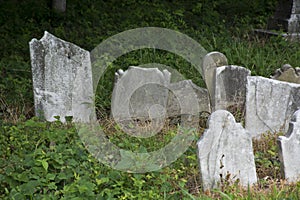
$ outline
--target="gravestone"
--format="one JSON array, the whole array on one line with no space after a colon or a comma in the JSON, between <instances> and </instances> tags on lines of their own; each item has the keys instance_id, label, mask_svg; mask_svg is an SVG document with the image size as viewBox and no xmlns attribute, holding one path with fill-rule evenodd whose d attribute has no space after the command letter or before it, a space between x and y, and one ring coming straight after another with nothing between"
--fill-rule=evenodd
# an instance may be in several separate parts
<instances>
[{"instance_id":1,"label":"gravestone","mask_svg":"<svg viewBox=\"0 0 300 200\"><path fill-rule=\"evenodd\" d=\"M300 84L300 78L299 73L300 75L300 69L298 68L293 68L291 65L287 64L286 64L281 67L281 68L276 70L273 76L270 77L273 79L294 83Z\"/></svg>"},{"instance_id":2,"label":"gravestone","mask_svg":"<svg viewBox=\"0 0 300 200\"><path fill-rule=\"evenodd\" d=\"M215 100L214 106L215 104L214 110L218 110L220 109L227 110L235 114L240 113L244 113L246 96L247 77L251 75L251 71L245 68L238 66L228 65L230 66L226 66L218 67L216 70L215 95L213 99Z\"/></svg>"},{"instance_id":3,"label":"gravestone","mask_svg":"<svg viewBox=\"0 0 300 200\"><path fill-rule=\"evenodd\" d=\"M207 89L199 87L190 80L183 80L175 83L171 83L169 89L169 94L167 108L167 115L170 120L170 124L176 124L180 123L181 126L188 127L198 127L199 119L201 113L211 113L209 95Z\"/></svg>"},{"instance_id":4,"label":"gravestone","mask_svg":"<svg viewBox=\"0 0 300 200\"><path fill-rule=\"evenodd\" d=\"M171 74L166 70L161 71L156 68L143 68L131 66L129 69L124 72L120 69L115 75L115 84L112 97L112 114L114 119L121 127L124 130L128 133L141 137L149 137L163 126L166 115L166 108L169 92L168 88L170 81Z\"/></svg>"},{"instance_id":5,"label":"gravestone","mask_svg":"<svg viewBox=\"0 0 300 200\"><path fill-rule=\"evenodd\" d=\"M60 39L45 31L44 35L40 40L34 39L29 42L32 69L35 110L36 115L45 119L48 121L55 121L57 115L63 123L66 116L72 116L74 121L81 122L89 122L95 120L96 118L93 100L94 95L93 92L92 74L90 56L89 52L73 44Z\"/></svg>"},{"instance_id":6,"label":"gravestone","mask_svg":"<svg viewBox=\"0 0 300 200\"><path fill-rule=\"evenodd\" d=\"M195 103L190 101L196 99L198 104L198 111L196 111L195 106L192 106L195 111L199 114L199 112L206 112L211 113L209 97L207 89L199 87L196 85L190 80L185 80L183 81L172 83L170 85L170 90L167 108L167 112L169 117L175 116L179 116L182 114L187 114L185 113L181 113L181 106L176 97L177 96L178 96L182 97L182 101L187 101L187 104L192 105ZM186 88L193 88L193 93L192 91L191 93L189 89Z\"/></svg>"},{"instance_id":7,"label":"gravestone","mask_svg":"<svg viewBox=\"0 0 300 200\"><path fill-rule=\"evenodd\" d=\"M288 39L293 40L299 40L300 38L300 1L298 0L279 0L276 10L274 14L268 21L267 26L267 30L261 29L255 29L254 31L260 35L265 36L281 36ZM284 33L281 32L283 31Z\"/></svg>"},{"instance_id":8,"label":"gravestone","mask_svg":"<svg viewBox=\"0 0 300 200\"><path fill-rule=\"evenodd\" d=\"M202 69L202 75L206 84L210 96L211 101L211 105L214 109L215 105L215 101L214 99L215 95L215 84L216 76L215 78L216 68L219 67L227 65L229 64L225 55L219 52L210 52L203 58Z\"/></svg>"},{"instance_id":9,"label":"gravestone","mask_svg":"<svg viewBox=\"0 0 300 200\"><path fill-rule=\"evenodd\" d=\"M257 76L250 77L249 75L247 84L246 105L245 128L250 132L253 137L259 137L263 133L269 131L273 132L282 131L287 131L288 124L293 114L296 110L300 109L300 85L266 78Z\"/></svg>"},{"instance_id":10,"label":"gravestone","mask_svg":"<svg viewBox=\"0 0 300 200\"><path fill-rule=\"evenodd\" d=\"M284 176L289 182L295 182L300 180L300 155L299 157L300 151L300 110L299 110L294 113L294 114L289 125L289 129L285 136L279 136L278 142L279 146L279 156L281 163L281 169Z\"/></svg>"},{"instance_id":11,"label":"gravestone","mask_svg":"<svg viewBox=\"0 0 300 200\"><path fill-rule=\"evenodd\" d=\"M278 6L273 17L270 18L268 22L268 29L271 30L282 30L291 34L296 33L300 34L300 1L298 0L280 0L278 4Z\"/></svg>"},{"instance_id":12,"label":"gravestone","mask_svg":"<svg viewBox=\"0 0 300 200\"><path fill-rule=\"evenodd\" d=\"M198 149L198 157L200 165L201 178L203 189L207 190L220 187L223 181L230 181L234 182L238 180L242 186L247 186L256 183L257 181L252 143L251 135L238 123L237 124L232 114L224 110L217 110L210 117L208 123L209 128L205 130L205 132L197 143Z\"/></svg>"}]
</instances>

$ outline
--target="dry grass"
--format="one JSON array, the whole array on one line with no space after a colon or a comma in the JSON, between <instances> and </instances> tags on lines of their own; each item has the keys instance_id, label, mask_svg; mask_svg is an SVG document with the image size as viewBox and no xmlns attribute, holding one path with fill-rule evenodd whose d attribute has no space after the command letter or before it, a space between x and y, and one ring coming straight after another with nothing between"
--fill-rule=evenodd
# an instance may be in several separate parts
<instances>
[{"instance_id":1,"label":"dry grass","mask_svg":"<svg viewBox=\"0 0 300 200\"><path fill-rule=\"evenodd\" d=\"M9 104L5 99L0 97L0 120L3 120L3 122L16 124L16 123L30 118L34 116L34 107L31 105L27 105L24 101L22 105L17 105L19 106Z\"/></svg>"},{"instance_id":2,"label":"dry grass","mask_svg":"<svg viewBox=\"0 0 300 200\"><path fill-rule=\"evenodd\" d=\"M220 189L202 192L201 182L199 174L198 162L195 159L196 164L191 162L189 159L183 159L183 163L187 171L184 178L187 180L185 187L188 193L192 195L197 199L245 199L270 199L289 198L291 194L300 194L300 184L294 183L287 183L283 178L280 172L280 164L278 154L277 139L282 133L267 133L262 135L260 139L253 139L253 145L255 157L256 169L258 177L258 183L252 186L247 188L240 186L239 181L232 181L232 176L223 177ZM116 124L112 119L108 118L100 121L108 134L114 135L116 132ZM158 141L163 141L166 133L177 128L177 126L168 123L167 122L158 135ZM205 129L206 128L200 127L198 131L198 138L202 134ZM194 142L192 146L196 146L196 142Z\"/></svg>"}]
</instances>

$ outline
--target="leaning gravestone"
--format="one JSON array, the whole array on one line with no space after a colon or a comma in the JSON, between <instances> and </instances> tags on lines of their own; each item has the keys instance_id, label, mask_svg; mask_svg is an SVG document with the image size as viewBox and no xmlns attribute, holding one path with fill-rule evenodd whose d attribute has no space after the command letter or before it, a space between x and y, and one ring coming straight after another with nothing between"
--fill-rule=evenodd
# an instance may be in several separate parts
<instances>
[{"instance_id":1,"label":"leaning gravestone","mask_svg":"<svg viewBox=\"0 0 300 200\"><path fill-rule=\"evenodd\" d=\"M35 106L35 111L37 116L44 118L48 121L55 121L58 115L63 123L66 116L72 116L74 121L81 122L89 122L96 119L95 111L93 101L94 96L93 91L92 74L90 56L89 52L73 44L60 39L45 31L44 35L40 40L34 39L29 42L32 69Z\"/></svg>"},{"instance_id":2,"label":"leaning gravestone","mask_svg":"<svg viewBox=\"0 0 300 200\"><path fill-rule=\"evenodd\" d=\"M115 75L115 84L112 97L112 113L113 117L123 130L136 136L143 137L149 137L162 127L166 114L166 107L168 99L168 95L169 91L168 88L170 81L171 74L166 70L161 71L156 68L141 68L132 66L126 71L119 70Z\"/></svg>"},{"instance_id":3,"label":"leaning gravestone","mask_svg":"<svg viewBox=\"0 0 300 200\"><path fill-rule=\"evenodd\" d=\"M216 79L214 87L215 87L214 105L215 105L214 110L218 110L222 109L227 110L233 113L244 113L245 103L246 97L246 93L247 77L251 75L251 71L243 67L230 65L232 66L224 66L216 68Z\"/></svg>"},{"instance_id":4,"label":"leaning gravestone","mask_svg":"<svg viewBox=\"0 0 300 200\"><path fill-rule=\"evenodd\" d=\"M279 156L281 163L281 168L285 178L286 179L290 182L295 182L300 180L300 159L299 155L300 151L300 110L299 110L294 113L289 126L289 129L285 136L279 136L278 142L279 144Z\"/></svg>"},{"instance_id":5,"label":"leaning gravestone","mask_svg":"<svg viewBox=\"0 0 300 200\"><path fill-rule=\"evenodd\" d=\"M227 65L229 64L225 55L219 52L210 52L204 57L202 65L202 75L206 84L208 91L210 95L212 109L213 108L215 107L215 99L214 101L215 93L215 84L216 76L215 78L216 68L219 67Z\"/></svg>"},{"instance_id":6,"label":"leaning gravestone","mask_svg":"<svg viewBox=\"0 0 300 200\"><path fill-rule=\"evenodd\" d=\"M250 132L253 137L256 137L265 132L268 131L274 132L279 131L287 131L288 124L294 112L300 108L300 85L266 78L262 77L254 76L248 78L246 100L246 108L245 125L246 129Z\"/></svg>"},{"instance_id":7,"label":"leaning gravestone","mask_svg":"<svg viewBox=\"0 0 300 200\"><path fill-rule=\"evenodd\" d=\"M235 181L239 179L241 186L247 186L256 183L257 181L252 143L251 135L238 123L237 124L232 114L224 110L217 110L210 117L208 123L209 128L204 133L197 144L198 148L198 155L200 166L202 186L204 190L207 190L219 187L222 181Z\"/></svg>"}]
</instances>

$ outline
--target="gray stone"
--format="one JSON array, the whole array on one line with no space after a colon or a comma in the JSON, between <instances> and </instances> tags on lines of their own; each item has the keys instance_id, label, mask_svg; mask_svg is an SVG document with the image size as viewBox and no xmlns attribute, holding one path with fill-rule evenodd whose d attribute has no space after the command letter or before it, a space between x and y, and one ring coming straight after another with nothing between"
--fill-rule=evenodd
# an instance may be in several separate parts
<instances>
[{"instance_id":1,"label":"gray stone","mask_svg":"<svg viewBox=\"0 0 300 200\"><path fill-rule=\"evenodd\" d=\"M283 81L294 83L300 84L299 68L294 68L290 65L288 64L284 64L281 69L277 69L272 77L270 78L278 80Z\"/></svg>"},{"instance_id":2,"label":"gray stone","mask_svg":"<svg viewBox=\"0 0 300 200\"><path fill-rule=\"evenodd\" d=\"M115 84L112 97L112 113L113 117L126 132L135 135L135 136L146 137L152 136L152 133L157 132L163 125L166 115L166 107L168 99L168 95L169 91L168 88L170 81L171 74L166 70L162 72L156 68L141 68L132 66L126 71L119 70L115 75Z\"/></svg>"},{"instance_id":3,"label":"gray stone","mask_svg":"<svg viewBox=\"0 0 300 200\"><path fill-rule=\"evenodd\" d=\"M300 108L300 85L266 78L262 77L255 76L253 77L248 77L247 87L246 102L246 108L245 125L246 129L250 132L253 137L258 137L263 133L269 131L273 132L282 131L287 131L287 127L290 120L294 112Z\"/></svg>"},{"instance_id":4,"label":"gray stone","mask_svg":"<svg viewBox=\"0 0 300 200\"><path fill-rule=\"evenodd\" d=\"M43 37L39 40L33 39L29 42L32 70L35 107L35 111L37 116L44 118L48 121L55 121L55 116L59 116L61 121L64 122L66 116L73 116L73 120L79 122L89 122L95 120L96 118L93 100L93 89L91 65L89 52L84 50L73 44L60 39L47 32L45 32Z\"/></svg>"},{"instance_id":5,"label":"gray stone","mask_svg":"<svg viewBox=\"0 0 300 200\"><path fill-rule=\"evenodd\" d=\"M229 181L239 181L242 186L248 186L257 182L257 178L255 168L254 156L252 146L252 141L251 136L240 124L236 122L232 114L224 110L217 110L210 117L208 123L209 128L205 130L205 132L197 143L198 149L198 156L200 165L201 179L203 185L203 189L207 190L220 187L223 181L226 181L229 177Z\"/></svg>"},{"instance_id":6,"label":"gray stone","mask_svg":"<svg viewBox=\"0 0 300 200\"><path fill-rule=\"evenodd\" d=\"M169 89L169 95L167 109L167 114L170 121L172 125L180 123L181 126L191 128L195 128L199 127L199 122L200 118L199 117L203 118L201 115L206 114L211 112L210 105L210 101L207 89L199 87L190 80L184 80L176 83L171 83ZM203 124L200 125L203 127Z\"/></svg>"},{"instance_id":7,"label":"gray stone","mask_svg":"<svg viewBox=\"0 0 300 200\"><path fill-rule=\"evenodd\" d=\"M215 90L215 82L216 76L215 78L216 68L218 67L228 65L228 63L227 59L225 55L219 52L210 52L203 58L202 69L202 75L206 84L207 88L211 98L211 104L213 108L214 106L214 99L213 99L215 95L214 96Z\"/></svg>"},{"instance_id":8,"label":"gray stone","mask_svg":"<svg viewBox=\"0 0 300 200\"><path fill-rule=\"evenodd\" d=\"M300 114L300 110L299 110L294 113L294 114L289 125L289 129L285 136L279 136L278 140L279 148L279 156L281 163L281 168L285 178L290 182L295 182L300 180L300 167L299 169L300 163Z\"/></svg>"},{"instance_id":9,"label":"gray stone","mask_svg":"<svg viewBox=\"0 0 300 200\"><path fill-rule=\"evenodd\" d=\"M182 114L194 113L207 112L211 112L210 106L209 97L207 89L201 88L196 85L190 80L179 81L181 82L171 83L170 86L170 92L168 102L167 110L168 116L179 116ZM179 97L183 99L180 101L186 102L185 104L192 108L190 109L192 110L188 110L188 113L182 113L181 106L177 98ZM198 109L195 105L195 102L192 101L196 100L197 105L198 103ZM192 91L189 89L191 87Z\"/></svg>"},{"instance_id":10,"label":"gray stone","mask_svg":"<svg viewBox=\"0 0 300 200\"><path fill-rule=\"evenodd\" d=\"M218 67L216 70L215 94L213 99L215 100L214 104L215 106L212 110L217 110L222 109L227 110L233 113L244 113L246 96L247 77L251 75L251 71L243 67L230 65L232 66L226 66Z\"/></svg>"},{"instance_id":11,"label":"gray stone","mask_svg":"<svg viewBox=\"0 0 300 200\"><path fill-rule=\"evenodd\" d=\"M300 1L298 0L280 0L277 8L273 17L270 18L268 24L268 29L271 30L282 30L289 33L289 34L293 34L294 33L299 34L300 30Z\"/></svg>"},{"instance_id":12,"label":"gray stone","mask_svg":"<svg viewBox=\"0 0 300 200\"><path fill-rule=\"evenodd\" d=\"M285 38L291 41L299 41L300 39L300 1L298 0L279 0L277 8L273 16L269 19L267 27L267 30L261 29L255 29L254 31L260 35L265 37L268 36L280 36Z\"/></svg>"}]
</instances>

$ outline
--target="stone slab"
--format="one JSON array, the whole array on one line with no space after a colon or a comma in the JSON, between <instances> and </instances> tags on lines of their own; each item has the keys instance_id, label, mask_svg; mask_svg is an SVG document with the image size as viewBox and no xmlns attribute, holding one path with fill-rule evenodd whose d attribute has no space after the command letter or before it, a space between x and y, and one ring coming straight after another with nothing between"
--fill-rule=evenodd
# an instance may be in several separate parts
<instances>
[{"instance_id":1,"label":"stone slab","mask_svg":"<svg viewBox=\"0 0 300 200\"><path fill-rule=\"evenodd\" d=\"M252 76L247 78L246 110L245 123L245 128L250 132L253 137L259 137L263 133L268 131L273 132L283 131L286 132L288 127L288 124L294 112L300 109L300 85L266 78L257 76Z\"/></svg>"},{"instance_id":2,"label":"stone slab","mask_svg":"<svg viewBox=\"0 0 300 200\"><path fill-rule=\"evenodd\" d=\"M170 125L175 125L179 124L183 127L194 128L198 129L199 125L200 115L205 114L211 113L210 102L209 95L207 89L199 87L190 80L183 80L175 83L171 83L169 89L169 94L167 108L167 115L170 121Z\"/></svg>"},{"instance_id":3,"label":"stone slab","mask_svg":"<svg viewBox=\"0 0 300 200\"><path fill-rule=\"evenodd\" d=\"M65 123L65 116L73 116L73 121L88 122L92 121L96 119L94 104L93 99L94 98L93 89L92 74L90 56L89 52L73 44L60 39L45 31L44 35L40 40L32 39L29 44L32 69L35 106L36 115L45 119L48 121L55 121L57 116L59 116L61 121Z\"/></svg>"},{"instance_id":4,"label":"stone slab","mask_svg":"<svg viewBox=\"0 0 300 200\"><path fill-rule=\"evenodd\" d=\"M279 136L278 140L279 148L279 156L281 163L281 169L284 176L289 182L296 182L300 180L300 126L300 110L299 110L294 113L294 114L289 125L289 128L285 136Z\"/></svg>"},{"instance_id":5,"label":"stone slab","mask_svg":"<svg viewBox=\"0 0 300 200\"><path fill-rule=\"evenodd\" d=\"M187 114L191 113L198 114L201 112L211 112L210 106L209 95L207 89L199 87L196 85L190 80L184 80L179 82L171 83L169 88L170 90L167 108L168 117L179 116L182 114ZM178 102L178 98L181 98L181 101L189 107L188 109L182 110L182 105L181 107L179 100ZM189 111L187 113L183 113L187 111Z\"/></svg>"},{"instance_id":6,"label":"stone slab","mask_svg":"<svg viewBox=\"0 0 300 200\"><path fill-rule=\"evenodd\" d=\"M198 148L198 157L200 166L201 180L204 191L207 190L220 187L222 182L229 176L230 181L237 181L239 178L239 183L243 186L247 186L256 183L257 181L251 135L238 123L237 124L232 114L224 110L220 110L213 112L208 121L208 127L200 139L197 144Z\"/></svg>"},{"instance_id":7,"label":"stone slab","mask_svg":"<svg viewBox=\"0 0 300 200\"><path fill-rule=\"evenodd\" d=\"M246 94L247 77L251 75L251 71L243 67L231 65L227 66L218 67L216 70L215 95L214 98L215 101L213 110L217 110L222 109L227 110L233 113L241 112L243 113L245 108Z\"/></svg>"},{"instance_id":8,"label":"stone slab","mask_svg":"<svg viewBox=\"0 0 300 200\"><path fill-rule=\"evenodd\" d=\"M123 130L136 136L144 137L148 137L161 128L166 117L166 109L169 91L168 88L170 81L171 74L166 70L161 71L156 68L143 68L132 66L124 72L120 69L115 75L115 83L112 98L112 114L115 121L117 121Z\"/></svg>"}]
</instances>

